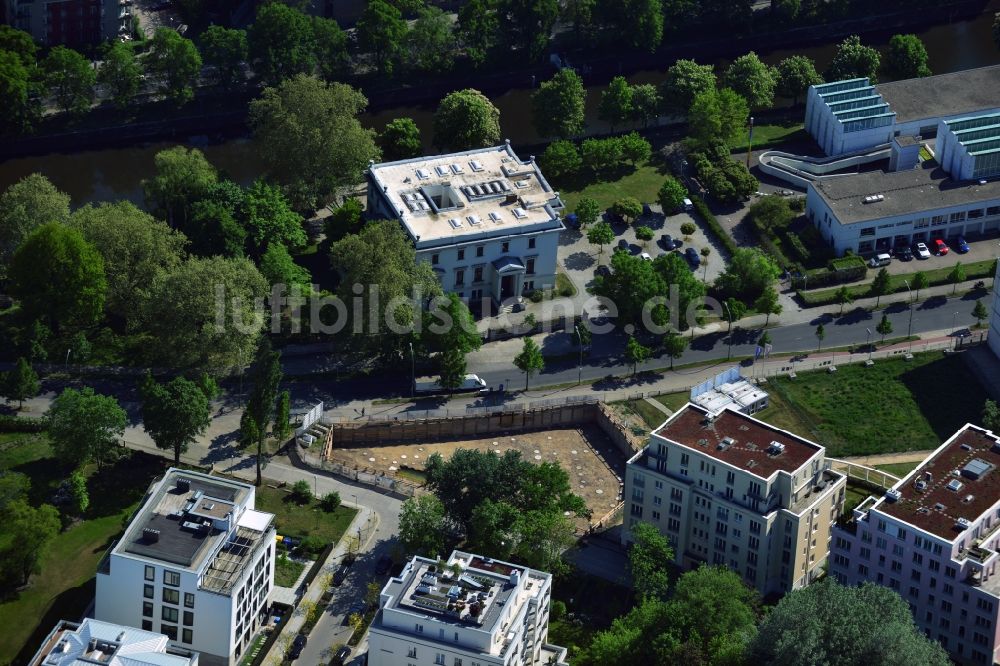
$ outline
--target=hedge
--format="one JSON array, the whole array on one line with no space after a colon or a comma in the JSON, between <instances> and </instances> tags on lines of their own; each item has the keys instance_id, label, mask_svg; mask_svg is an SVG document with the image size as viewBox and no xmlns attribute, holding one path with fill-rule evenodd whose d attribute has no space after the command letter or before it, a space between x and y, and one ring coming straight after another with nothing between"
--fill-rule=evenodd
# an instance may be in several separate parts
<instances>
[{"instance_id":1,"label":"hedge","mask_svg":"<svg viewBox=\"0 0 1000 666\"><path fill-rule=\"evenodd\" d=\"M0 432L14 432L37 433L46 430L48 424L46 419L40 418L31 418L18 416L0 415Z\"/></svg>"},{"instance_id":2,"label":"hedge","mask_svg":"<svg viewBox=\"0 0 1000 666\"><path fill-rule=\"evenodd\" d=\"M736 253L737 245L733 239L720 224L714 215L703 200L698 196L694 194L689 195L695 210L726 249L731 256Z\"/></svg>"}]
</instances>

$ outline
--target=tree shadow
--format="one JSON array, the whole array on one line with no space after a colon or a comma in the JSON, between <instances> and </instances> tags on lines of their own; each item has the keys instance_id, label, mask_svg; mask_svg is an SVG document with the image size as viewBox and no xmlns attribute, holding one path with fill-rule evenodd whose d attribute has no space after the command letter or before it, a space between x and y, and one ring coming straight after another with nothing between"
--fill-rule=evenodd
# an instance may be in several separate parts
<instances>
[{"instance_id":1,"label":"tree shadow","mask_svg":"<svg viewBox=\"0 0 1000 666\"><path fill-rule=\"evenodd\" d=\"M927 310L941 307L947 304L947 297L942 295L943 296L934 296L928 299L921 304L918 309L921 310Z\"/></svg>"},{"instance_id":2,"label":"tree shadow","mask_svg":"<svg viewBox=\"0 0 1000 666\"><path fill-rule=\"evenodd\" d=\"M848 312L836 319L835 325L850 325L873 319L873 314L866 309L859 307Z\"/></svg>"},{"instance_id":3,"label":"tree shadow","mask_svg":"<svg viewBox=\"0 0 1000 666\"><path fill-rule=\"evenodd\" d=\"M571 254L565 258L563 262L565 267L570 270L579 271L585 270L596 264L596 258L592 255L583 251L579 251Z\"/></svg>"},{"instance_id":4,"label":"tree shadow","mask_svg":"<svg viewBox=\"0 0 1000 666\"><path fill-rule=\"evenodd\" d=\"M162 473L168 463L165 459L142 451L132 451L126 456L96 472L88 480L88 488L90 503L87 513L89 518L115 515L141 500L153 479Z\"/></svg>"},{"instance_id":5,"label":"tree shadow","mask_svg":"<svg viewBox=\"0 0 1000 666\"><path fill-rule=\"evenodd\" d=\"M38 622L37 626L11 663L18 664L27 664L53 627L60 621L66 619L77 621L81 618L93 599L96 591L96 578L92 578L81 585L65 590L53 599L51 605L42 618L30 618L31 623Z\"/></svg>"}]
</instances>

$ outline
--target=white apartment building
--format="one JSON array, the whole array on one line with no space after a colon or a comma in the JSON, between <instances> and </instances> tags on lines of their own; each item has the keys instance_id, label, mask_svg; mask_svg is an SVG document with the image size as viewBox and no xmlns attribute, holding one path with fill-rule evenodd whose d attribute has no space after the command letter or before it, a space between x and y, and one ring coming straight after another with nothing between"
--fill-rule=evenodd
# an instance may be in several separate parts
<instances>
[{"instance_id":1,"label":"white apartment building","mask_svg":"<svg viewBox=\"0 0 1000 666\"><path fill-rule=\"evenodd\" d=\"M48 635L30 662L28 666L82 666L89 664L112 666L199 666L199 653L171 646L165 635L87 618L81 623L60 621Z\"/></svg>"},{"instance_id":2,"label":"white apartment building","mask_svg":"<svg viewBox=\"0 0 1000 666\"><path fill-rule=\"evenodd\" d=\"M200 652L202 666L235 664L266 620L274 576L275 527L273 514L254 510L255 488L251 485L201 473L171 468L154 484L120 540L109 551L98 568L94 617L105 622L134 625L166 635L172 644Z\"/></svg>"},{"instance_id":3,"label":"white apartment building","mask_svg":"<svg viewBox=\"0 0 1000 666\"><path fill-rule=\"evenodd\" d=\"M380 608L369 628L368 666L520 666L553 664L565 666L566 649L546 643L548 628L552 574L455 550L444 565L433 559L414 557L397 578L390 579L380 594Z\"/></svg>"},{"instance_id":4,"label":"white apartment building","mask_svg":"<svg viewBox=\"0 0 1000 666\"><path fill-rule=\"evenodd\" d=\"M628 461L625 480L626 529L641 521L654 525L671 540L679 567L693 568L705 563L728 566L764 595L779 595L807 585L822 573L828 554L831 527L844 506L846 477L830 469L823 447L730 408L715 413L690 402L651 434L648 446ZM632 539L628 528L623 533L624 544Z\"/></svg>"},{"instance_id":5,"label":"white apartment building","mask_svg":"<svg viewBox=\"0 0 1000 666\"><path fill-rule=\"evenodd\" d=\"M563 228L558 212L564 207L558 192L552 191L533 158L522 162L508 142L501 146L371 165L367 172L368 187L367 204L369 217L399 220L415 245L418 260L430 262L438 276L445 292L456 293L477 308L485 300L497 305L519 301L524 293L554 287L559 233Z\"/></svg>"},{"instance_id":6,"label":"white apartment building","mask_svg":"<svg viewBox=\"0 0 1000 666\"><path fill-rule=\"evenodd\" d=\"M952 436L882 497L870 497L853 510L853 519L835 528L829 571L842 583L854 585L869 581L894 589L908 602L917 626L930 638L938 641L956 662L967 664L995 664L1000 658L1000 576L998 570L1000 539L1000 442L996 434L969 424Z\"/></svg>"}]
</instances>

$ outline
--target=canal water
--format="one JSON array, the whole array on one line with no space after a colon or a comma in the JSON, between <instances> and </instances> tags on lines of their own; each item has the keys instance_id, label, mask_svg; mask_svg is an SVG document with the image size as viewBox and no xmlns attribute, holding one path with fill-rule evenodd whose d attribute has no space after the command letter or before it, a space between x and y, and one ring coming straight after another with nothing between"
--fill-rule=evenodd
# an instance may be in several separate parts
<instances>
[{"instance_id":1,"label":"canal water","mask_svg":"<svg viewBox=\"0 0 1000 666\"><path fill-rule=\"evenodd\" d=\"M70 194L74 207L95 201L127 199L142 205L141 181L153 175L153 157L158 151L176 144L165 142L137 146L12 159L0 163L0 191L32 172L44 173L58 188ZM1000 63L1000 52L992 38L991 26L994 12L1000 9L1000 0L993 0L983 13L974 19L936 26L919 33L928 51L930 69L937 74ZM210 162L231 179L246 183L263 173L263 167L250 142L244 138L217 143L204 143L195 141L190 144L203 150ZM516 145L537 143L542 139L534 132L531 114L530 87L510 90L492 99L500 111L503 135ZM380 130L392 117L411 116L421 129L426 146L432 146L432 123L433 107L397 107L365 115L362 120L365 125ZM767 62L773 65L789 55L802 54L814 59L820 72L826 68L836 49L836 42L812 47L757 53ZM596 116L602 84L587 87L586 119L588 130L600 132L609 129ZM660 83L666 70L638 71L627 77L633 83ZM724 68L728 62L720 60L714 63L718 69ZM887 40L871 44L884 50Z\"/></svg>"}]
</instances>

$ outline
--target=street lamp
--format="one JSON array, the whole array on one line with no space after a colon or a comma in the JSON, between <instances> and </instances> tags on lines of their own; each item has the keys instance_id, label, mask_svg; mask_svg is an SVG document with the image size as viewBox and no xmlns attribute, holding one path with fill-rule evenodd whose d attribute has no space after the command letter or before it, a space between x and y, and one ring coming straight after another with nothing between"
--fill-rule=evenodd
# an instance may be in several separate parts
<instances>
[{"instance_id":1,"label":"street lamp","mask_svg":"<svg viewBox=\"0 0 1000 666\"><path fill-rule=\"evenodd\" d=\"M68 349L67 350L66 357L64 365L64 370L68 372L68 363L72 349L70 348Z\"/></svg>"},{"instance_id":2,"label":"street lamp","mask_svg":"<svg viewBox=\"0 0 1000 666\"><path fill-rule=\"evenodd\" d=\"M583 349L582 336L578 325L573 325L578 339L579 349L578 376L578 385L582 383L582 365Z\"/></svg>"},{"instance_id":3,"label":"street lamp","mask_svg":"<svg viewBox=\"0 0 1000 666\"><path fill-rule=\"evenodd\" d=\"M726 312L729 324L728 333L728 349L727 360L731 359L732 345L732 332L733 320L731 312L726 302L723 302L722 305Z\"/></svg>"},{"instance_id":4,"label":"street lamp","mask_svg":"<svg viewBox=\"0 0 1000 666\"><path fill-rule=\"evenodd\" d=\"M409 348L411 359L411 400L413 400L415 396L415 359L413 345L411 341L409 344Z\"/></svg>"},{"instance_id":5,"label":"street lamp","mask_svg":"<svg viewBox=\"0 0 1000 666\"><path fill-rule=\"evenodd\" d=\"M912 324L913 312L911 295L912 294L910 286L907 280L904 280L904 284L908 291L908 299L909 319L907 337L909 344L908 353L912 353Z\"/></svg>"},{"instance_id":6,"label":"street lamp","mask_svg":"<svg viewBox=\"0 0 1000 666\"><path fill-rule=\"evenodd\" d=\"M868 358L868 362L871 362L872 350L873 352L870 342L872 332L870 328L866 328L867 337L866 340L866 346L869 352Z\"/></svg>"},{"instance_id":7,"label":"street lamp","mask_svg":"<svg viewBox=\"0 0 1000 666\"><path fill-rule=\"evenodd\" d=\"M752 139L754 122L754 118L750 116L749 121L748 150L746 164L748 171L751 166L752 144Z\"/></svg>"},{"instance_id":8,"label":"street lamp","mask_svg":"<svg viewBox=\"0 0 1000 666\"><path fill-rule=\"evenodd\" d=\"M957 317L959 313L954 311L953 315L952 334L954 340L953 345L953 349L957 347L958 336L956 335Z\"/></svg>"}]
</instances>

